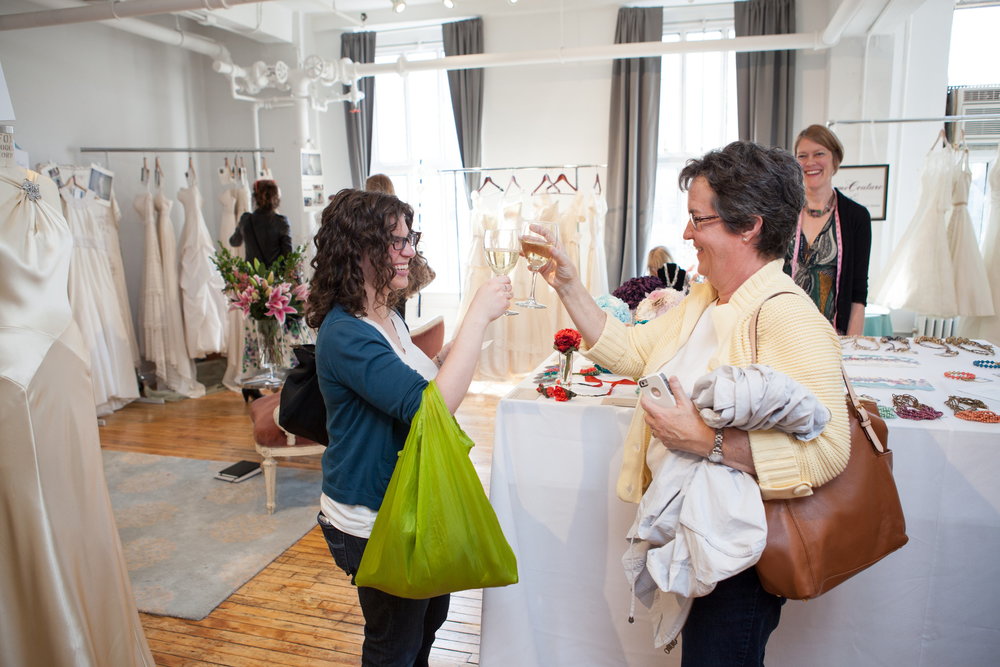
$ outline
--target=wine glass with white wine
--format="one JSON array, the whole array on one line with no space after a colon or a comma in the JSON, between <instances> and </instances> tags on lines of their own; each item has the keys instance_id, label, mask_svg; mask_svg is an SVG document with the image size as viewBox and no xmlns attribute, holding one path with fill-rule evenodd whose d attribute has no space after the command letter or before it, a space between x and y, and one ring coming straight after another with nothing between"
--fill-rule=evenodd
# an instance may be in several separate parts
<instances>
[{"instance_id":1,"label":"wine glass with white wine","mask_svg":"<svg viewBox=\"0 0 1000 667\"><path fill-rule=\"evenodd\" d=\"M502 228L486 230L483 239L483 246L486 260L495 276L508 275L516 265L519 257L519 244L517 230ZM503 314L507 316L519 315L519 312L507 309Z\"/></svg>"},{"instance_id":2,"label":"wine glass with white wine","mask_svg":"<svg viewBox=\"0 0 1000 667\"><path fill-rule=\"evenodd\" d=\"M558 239L558 225L553 222L537 222L533 221L524 225L520 238L520 245L527 262L527 267L532 273L531 291L528 300L516 302L518 306L537 309L544 309L548 307L536 301L535 296L535 287L538 271L549 262L552 248ZM541 227L546 230L548 238L531 229L532 225Z\"/></svg>"}]
</instances>

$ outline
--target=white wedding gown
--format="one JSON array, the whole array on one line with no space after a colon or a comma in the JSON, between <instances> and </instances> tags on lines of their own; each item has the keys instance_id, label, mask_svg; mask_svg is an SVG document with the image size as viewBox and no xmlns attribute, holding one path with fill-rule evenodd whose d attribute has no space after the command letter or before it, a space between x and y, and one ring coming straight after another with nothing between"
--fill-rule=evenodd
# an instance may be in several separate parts
<instances>
[{"instance_id":1,"label":"white wedding gown","mask_svg":"<svg viewBox=\"0 0 1000 667\"><path fill-rule=\"evenodd\" d=\"M984 339L996 344L1000 344L1000 148L998 152L988 176L990 191L990 216L984 236L983 252L988 284L991 292L994 315L988 316L961 318L959 322L959 335L975 339Z\"/></svg>"},{"instance_id":2,"label":"white wedding gown","mask_svg":"<svg viewBox=\"0 0 1000 667\"><path fill-rule=\"evenodd\" d=\"M882 278L875 302L896 309L904 309L928 316L952 317L957 314L954 269L949 249L946 215L951 203L953 184L952 167L954 160L952 148L934 148L926 160L921 175L921 193L915 215L892 255Z\"/></svg>"},{"instance_id":3,"label":"white wedding gown","mask_svg":"<svg viewBox=\"0 0 1000 667\"><path fill-rule=\"evenodd\" d=\"M14 666L77 667L153 667L154 662L142 630L104 476L87 348L75 323L67 292L74 240L68 224L57 208L59 197L52 182L40 178L42 198L33 198L30 182L40 182L37 174L18 169L0 169L0 421L4 428L3 460L0 474L0 544L4 554L0 564L0 664Z\"/></svg>"},{"instance_id":4,"label":"white wedding gown","mask_svg":"<svg viewBox=\"0 0 1000 667\"><path fill-rule=\"evenodd\" d=\"M956 306L958 316L989 316L994 314L993 300L982 255L979 248L977 236L968 209L968 200L972 177L967 149L958 153L956 162L953 166L952 210L948 226L949 249L955 273Z\"/></svg>"},{"instance_id":5,"label":"white wedding gown","mask_svg":"<svg viewBox=\"0 0 1000 667\"><path fill-rule=\"evenodd\" d=\"M93 192L70 185L61 190L66 219L74 241L69 271L68 294L74 317L89 354L93 392L97 416L105 416L139 398L135 366L130 313L122 310L123 302L112 271L112 254L121 254L118 246L110 247L104 218L112 212L106 205L98 202ZM83 198L73 195L83 191Z\"/></svg>"},{"instance_id":6,"label":"white wedding gown","mask_svg":"<svg viewBox=\"0 0 1000 667\"><path fill-rule=\"evenodd\" d=\"M202 198L195 181L189 187L179 190L177 197L184 207L185 220L181 235L180 249L180 286L182 298L185 338L188 356L201 358L213 353L225 352L227 340L228 301L223 293L224 282L221 275L210 259L215 250L202 213Z\"/></svg>"}]
</instances>

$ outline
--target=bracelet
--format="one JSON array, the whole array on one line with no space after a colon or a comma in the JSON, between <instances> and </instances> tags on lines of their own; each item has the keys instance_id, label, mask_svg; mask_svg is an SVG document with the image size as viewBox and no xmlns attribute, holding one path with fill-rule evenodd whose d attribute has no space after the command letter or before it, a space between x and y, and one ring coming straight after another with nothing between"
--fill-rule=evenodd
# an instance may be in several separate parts
<instances>
[{"instance_id":1,"label":"bracelet","mask_svg":"<svg viewBox=\"0 0 1000 667\"><path fill-rule=\"evenodd\" d=\"M723 459L722 447L724 435L724 428L716 428L715 431L714 443L713 448L707 457L710 462L718 464L722 463Z\"/></svg>"},{"instance_id":2,"label":"bracelet","mask_svg":"<svg viewBox=\"0 0 1000 667\"><path fill-rule=\"evenodd\" d=\"M974 366L982 368L993 369L1000 368L1000 363L990 360L975 360L972 362Z\"/></svg>"},{"instance_id":3,"label":"bracelet","mask_svg":"<svg viewBox=\"0 0 1000 667\"><path fill-rule=\"evenodd\" d=\"M972 398L950 395L944 404L955 412L965 410L987 410L988 406L983 401Z\"/></svg>"},{"instance_id":4,"label":"bracelet","mask_svg":"<svg viewBox=\"0 0 1000 667\"><path fill-rule=\"evenodd\" d=\"M950 348L944 341L939 338L926 336L919 336L914 339L914 343L921 346L933 349L939 349L944 351L936 355L946 357L957 356L958 352Z\"/></svg>"},{"instance_id":5,"label":"bracelet","mask_svg":"<svg viewBox=\"0 0 1000 667\"><path fill-rule=\"evenodd\" d=\"M886 343L889 347L889 351L896 352L903 352L914 353L910 348L910 343L908 338L897 336L883 336L880 340L881 343ZM897 349L897 344L900 346Z\"/></svg>"},{"instance_id":6,"label":"bracelet","mask_svg":"<svg viewBox=\"0 0 1000 667\"><path fill-rule=\"evenodd\" d=\"M892 398L895 411L898 416L906 419L917 420L934 420L944 416L942 413L925 404L920 403L914 396L907 394L894 395L893 393Z\"/></svg>"},{"instance_id":7,"label":"bracelet","mask_svg":"<svg viewBox=\"0 0 1000 667\"><path fill-rule=\"evenodd\" d=\"M960 371L948 371L944 373L945 377L952 379L966 381L973 381L976 379L976 375L972 373L968 372Z\"/></svg>"},{"instance_id":8,"label":"bracelet","mask_svg":"<svg viewBox=\"0 0 1000 667\"><path fill-rule=\"evenodd\" d=\"M877 407L879 415L884 419L895 419L897 416L894 411L890 408L886 406L878 405Z\"/></svg>"},{"instance_id":9,"label":"bracelet","mask_svg":"<svg viewBox=\"0 0 1000 667\"><path fill-rule=\"evenodd\" d=\"M950 336L945 339L946 343L953 345L965 351L982 355L994 355L995 353L993 346L987 343L980 343L965 337ZM972 345L973 349L965 346Z\"/></svg>"},{"instance_id":10,"label":"bracelet","mask_svg":"<svg viewBox=\"0 0 1000 667\"><path fill-rule=\"evenodd\" d=\"M851 341L854 350L874 351L878 351L881 349L878 341L876 338L869 336L845 336L840 338L842 347L846 342ZM868 347L859 344L863 340L874 344L874 347Z\"/></svg>"},{"instance_id":11,"label":"bracelet","mask_svg":"<svg viewBox=\"0 0 1000 667\"><path fill-rule=\"evenodd\" d=\"M968 421L987 423L1000 423L1000 415L989 410L966 410L955 412L955 417Z\"/></svg>"}]
</instances>

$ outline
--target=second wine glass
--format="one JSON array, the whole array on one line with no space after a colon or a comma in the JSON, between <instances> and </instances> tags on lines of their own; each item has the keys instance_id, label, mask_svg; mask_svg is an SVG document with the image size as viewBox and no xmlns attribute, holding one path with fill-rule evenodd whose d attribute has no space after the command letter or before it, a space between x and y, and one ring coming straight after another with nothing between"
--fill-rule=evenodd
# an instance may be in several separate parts
<instances>
[{"instance_id":1,"label":"second wine glass","mask_svg":"<svg viewBox=\"0 0 1000 667\"><path fill-rule=\"evenodd\" d=\"M518 240L517 229L491 229L484 232L483 243L484 253L488 264L495 276L508 275L516 265L518 258ZM507 316L514 316L520 313L508 309L503 313Z\"/></svg>"},{"instance_id":2,"label":"second wine glass","mask_svg":"<svg viewBox=\"0 0 1000 667\"><path fill-rule=\"evenodd\" d=\"M558 225L553 222L531 222L524 225L520 238L521 249L527 261L527 267L532 273L531 291L528 300L516 302L518 306L537 309L544 309L548 307L535 300L535 286L538 272L549 262L552 248L558 240ZM533 230L532 225L540 227L546 230L545 236Z\"/></svg>"}]
</instances>

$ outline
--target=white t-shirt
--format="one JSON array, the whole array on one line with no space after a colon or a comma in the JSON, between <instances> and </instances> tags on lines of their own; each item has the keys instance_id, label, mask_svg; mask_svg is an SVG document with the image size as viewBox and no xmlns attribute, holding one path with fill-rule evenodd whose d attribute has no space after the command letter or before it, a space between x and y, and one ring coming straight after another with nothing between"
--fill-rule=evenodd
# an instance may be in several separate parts
<instances>
[{"instance_id":1,"label":"white t-shirt","mask_svg":"<svg viewBox=\"0 0 1000 667\"><path fill-rule=\"evenodd\" d=\"M369 538L378 512L364 505L350 505L338 502L323 493L321 499L321 512L330 523L343 532L356 537ZM403 349L401 349L379 324L366 317L358 318L375 328L389 343L400 359L429 382L435 378L438 371L437 365L413 343L406 326L398 315L393 311L391 320Z\"/></svg>"},{"instance_id":2,"label":"white t-shirt","mask_svg":"<svg viewBox=\"0 0 1000 667\"><path fill-rule=\"evenodd\" d=\"M667 377L676 376L681 383L686 394L690 397L695 381L708 373L708 362L716 352L718 341L712 315L717 306L717 302L713 302L702 314L695 326L688 340L682 345L674 356L658 370ZM668 450L657 438L653 437L647 450L646 462L654 476Z\"/></svg>"}]
</instances>

